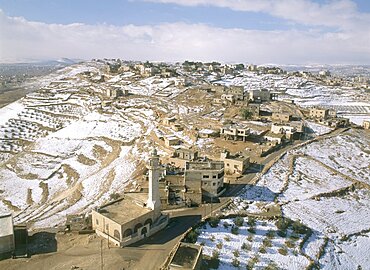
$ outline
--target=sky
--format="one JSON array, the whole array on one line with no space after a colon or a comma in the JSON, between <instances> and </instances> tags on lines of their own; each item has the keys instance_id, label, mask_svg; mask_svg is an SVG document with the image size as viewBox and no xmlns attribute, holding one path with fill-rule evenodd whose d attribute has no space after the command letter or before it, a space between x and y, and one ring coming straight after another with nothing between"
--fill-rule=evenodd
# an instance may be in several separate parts
<instances>
[{"instance_id":1,"label":"sky","mask_svg":"<svg viewBox=\"0 0 370 270\"><path fill-rule=\"evenodd\" d=\"M158 61L182 61L187 60L233 62L264 64L268 63L281 64L370 64L370 0L364 0L133 0L0 0L0 63L19 62L65 58L79 59L106 58L118 58L127 60Z\"/></svg>"}]
</instances>

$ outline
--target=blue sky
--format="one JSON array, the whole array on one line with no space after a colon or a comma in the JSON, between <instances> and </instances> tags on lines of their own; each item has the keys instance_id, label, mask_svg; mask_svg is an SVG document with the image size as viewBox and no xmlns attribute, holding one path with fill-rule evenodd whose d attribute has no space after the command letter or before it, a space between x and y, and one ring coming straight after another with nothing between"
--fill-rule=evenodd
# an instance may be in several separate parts
<instances>
[{"instance_id":1,"label":"blue sky","mask_svg":"<svg viewBox=\"0 0 370 270\"><path fill-rule=\"evenodd\" d=\"M129 24L142 25L164 23L171 23L179 21L189 23L203 23L218 27L232 28L237 27L248 29L268 30L277 29L286 29L294 27L285 20L264 13L235 11L230 9L211 6L204 6L190 7L173 4L166 4L136 1L112 0L114 1L87 0L0 0L0 8L9 16L20 16L32 21L38 21L48 23L71 24L71 23L100 24L104 24L122 25Z\"/></svg>"},{"instance_id":2,"label":"blue sky","mask_svg":"<svg viewBox=\"0 0 370 270\"><path fill-rule=\"evenodd\" d=\"M290 63L369 63L370 31L370 1L366 0L238 0L115 0L108 1L94 0L0 0L0 22L5 27L0 27L0 62L25 60L66 57L79 58L112 57L129 58L141 60L158 60L173 61L185 59L235 61Z\"/></svg>"}]
</instances>

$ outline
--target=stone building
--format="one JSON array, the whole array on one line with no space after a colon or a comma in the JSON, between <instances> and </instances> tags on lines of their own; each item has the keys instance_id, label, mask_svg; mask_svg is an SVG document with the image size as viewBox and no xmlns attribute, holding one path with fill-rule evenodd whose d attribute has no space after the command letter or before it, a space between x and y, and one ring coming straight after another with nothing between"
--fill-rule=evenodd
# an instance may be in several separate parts
<instances>
[{"instance_id":1,"label":"stone building","mask_svg":"<svg viewBox=\"0 0 370 270\"><path fill-rule=\"evenodd\" d=\"M363 128L366 129L370 129L370 121L368 120L364 120L363 123Z\"/></svg>"},{"instance_id":2,"label":"stone building","mask_svg":"<svg viewBox=\"0 0 370 270\"><path fill-rule=\"evenodd\" d=\"M271 92L266 89L261 89L259 90L249 90L248 93L248 98L250 101L257 102L263 102L270 101L271 99Z\"/></svg>"},{"instance_id":3,"label":"stone building","mask_svg":"<svg viewBox=\"0 0 370 270\"><path fill-rule=\"evenodd\" d=\"M271 118L272 121L279 122L287 122L291 121L293 117L292 116L292 115L288 113L274 112L273 111Z\"/></svg>"},{"instance_id":4,"label":"stone building","mask_svg":"<svg viewBox=\"0 0 370 270\"><path fill-rule=\"evenodd\" d=\"M225 173L230 174L237 174L241 175L245 173L247 169L250 165L250 157L245 155L240 154L232 155L227 151L225 149L225 151L221 153L221 157L220 158L224 163L224 169Z\"/></svg>"},{"instance_id":5,"label":"stone building","mask_svg":"<svg viewBox=\"0 0 370 270\"><path fill-rule=\"evenodd\" d=\"M309 116L312 118L326 119L327 118L329 114L329 110L327 109L315 108L311 108L309 112Z\"/></svg>"},{"instance_id":6,"label":"stone building","mask_svg":"<svg viewBox=\"0 0 370 270\"><path fill-rule=\"evenodd\" d=\"M160 162L156 150L153 150L150 157L148 166L149 174L149 191L148 195L143 193L129 193L124 195L124 197L100 207L92 212L92 226L98 235L107 239L111 242L118 246L123 247L138 241L153 234L162 229L168 224L168 216L161 213L161 205L159 187Z\"/></svg>"},{"instance_id":7,"label":"stone building","mask_svg":"<svg viewBox=\"0 0 370 270\"><path fill-rule=\"evenodd\" d=\"M226 139L238 140L241 139L242 141L246 141L246 140L250 135L250 129L246 127L233 125L229 125L231 126L225 126L220 128L220 135L224 137Z\"/></svg>"},{"instance_id":8,"label":"stone building","mask_svg":"<svg viewBox=\"0 0 370 270\"><path fill-rule=\"evenodd\" d=\"M193 150L181 148L180 149L176 149L173 154L173 156L178 158L191 161L197 159L198 157L198 152Z\"/></svg>"},{"instance_id":9,"label":"stone building","mask_svg":"<svg viewBox=\"0 0 370 270\"><path fill-rule=\"evenodd\" d=\"M185 166L184 176L186 189L191 183L192 189L197 189L199 185L201 187L202 195L209 197L216 197L220 195L223 190L224 174L224 162L218 161L195 161L191 162L187 162Z\"/></svg>"}]
</instances>

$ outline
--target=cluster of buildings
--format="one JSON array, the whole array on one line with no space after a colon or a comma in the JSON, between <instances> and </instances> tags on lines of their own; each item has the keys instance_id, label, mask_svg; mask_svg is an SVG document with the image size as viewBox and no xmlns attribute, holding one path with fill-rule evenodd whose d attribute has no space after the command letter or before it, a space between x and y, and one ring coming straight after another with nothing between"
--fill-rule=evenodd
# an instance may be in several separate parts
<instances>
[{"instance_id":1,"label":"cluster of buildings","mask_svg":"<svg viewBox=\"0 0 370 270\"><path fill-rule=\"evenodd\" d=\"M333 128L346 127L349 125L349 119L341 117L337 117L337 115L335 111L323 108L319 108L315 107L309 110L309 117L319 123Z\"/></svg>"}]
</instances>

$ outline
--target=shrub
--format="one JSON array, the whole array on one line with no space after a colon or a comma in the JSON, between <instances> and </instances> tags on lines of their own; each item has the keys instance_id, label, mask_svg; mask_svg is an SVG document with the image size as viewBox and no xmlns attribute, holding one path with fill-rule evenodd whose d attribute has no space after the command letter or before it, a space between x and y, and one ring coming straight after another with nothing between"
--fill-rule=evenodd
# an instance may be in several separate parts
<instances>
[{"instance_id":1,"label":"shrub","mask_svg":"<svg viewBox=\"0 0 370 270\"><path fill-rule=\"evenodd\" d=\"M266 235L267 238L271 239L275 236L275 232L271 230L269 230Z\"/></svg>"},{"instance_id":2,"label":"shrub","mask_svg":"<svg viewBox=\"0 0 370 270\"><path fill-rule=\"evenodd\" d=\"M272 243L270 239L266 238L263 240L263 245L266 247L271 247L272 245Z\"/></svg>"},{"instance_id":3,"label":"shrub","mask_svg":"<svg viewBox=\"0 0 370 270\"><path fill-rule=\"evenodd\" d=\"M190 231L186 237L185 241L190 243L194 243L196 242L198 237L198 233L194 230Z\"/></svg>"},{"instance_id":4,"label":"shrub","mask_svg":"<svg viewBox=\"0 0 370 270\"><path fill-rule=\"evenodd\" d=\"M225 241L229 242L230 241L230 237L229 236L225 236L224 239Z\"/></svg>"},{"instance_id":5,"label":"shrub","mask_svg":"<svg viewBox=\"0 0 370 270\"><path fill-rule=\"evenodd\" d=\"M286 219L285 219L281 217L279 217L279 218L276 222L275 224L280 231L284 231L285 232L289 225L289 224Z\"/></svg>"},{"instance_id":6,"label":"shrub","mask_svg":"<svg viewBox=\"0 0 370 270\"><path fill-rule=\"evenodd\" d=\"M213 269L215 269L219 268L220 261L219 258L219 252L217 250L213 250L212 252L212 256L209 262L209 267Z\"/></svg>"},{"instance_id":7,"label":"shrub","mask_svg":"<svg viewBox=\"0 0 370 270\"><path fill-rule=\"evenodd\" d=\"M211 235L210 239L213 243L215 240L215 236L213 235Z\"/></svg>"},{"instance_id":8,"label":"shrub","mask_svg":"<svg viewBox=\"0 0 370 270\"><path fill-rule=\"evenodd\" d=\"M255 264L259 262L260 260L259 256L257 254L255 257L250 260Z\"/></svg>"},{"instance_id":9,"label":"shrub","mask_svg":"<svg viewBox=\"0 0 370 270\"><path fill-rule=\"evenodd\" d=\"M253 115L254 114L250 111L246 109L243 109L241 112L241 116L242 116L244 120L251 119L251 118Z\"/></svg>"},{"instance_id":10,"label":"shrub","mask_svg":"<svg viewBox=\"0 0 370 270\"><path fill-rule=\"evenodd\" d=\"M294 221L296 222L293 222L292 226L293 230L295 233L304 234L307 232L307 227L304 225L299 221Z\"/></svg>"},{"instance_id":11,"label":"shrub","mask_svg":"<svg viewBox=\"0 0 370 270\"><path fill-rule=\"evenodd\" d=\"M286 246L290 248L294 248L295 247L295 243L291 241L285 241Z\"/></svg>"},{"instance_id":12,"label":"shrub","mask_svg":"<svg viewBox=\"0 0 370 270\"><path fill-rule=\"evenodd\" d=\"M248 231L249 232L253 234L255 234L255 229L252 227L251 227L247 229Z\"/></svg>"},{"instance_id":13,"label":"shrub","mask_svg":"<svg viewBox=\"0 0 370 270\"><path fill-rule=\"evenodd\" d=\"M216 246L218 249L222 249L223 245L221 241L217 243Z\"/></svg>"},{"instance_id":14,"label":"shrub","mask_svg":"<svg viewBox=\"0 0 370 270\"><path fill-rule=\"evenodd\" d=\"M284 247L278 249L279 254L286 256L288 253L287 249Z\"/></svg>"},{"instance_id":15,"label":"shrub","mask_svg":"<svg viewBox=\"0 0 370 270\"><path fill-rule=\"evenodd\" d=\"M233 254L235 257L239 257L240 254L238 250L235 249L233 252Z\"/></svg>"},{"instance_id":16,"label":"shrub","mask_svg":"<svg viewBox=\"0 0 370 270\"><path fill-rule=\"evenodd\" d=\"M232 266L237 267L241 266L240 265L240 263L239 260L237 258L234 258L232 262Z\"/></svg>"},{"instance_id":17,"label":"shrub","mask_svg":"<svg viewBox=\"0 0 370 270\"><path fill-rule=\"evenodd\" d=\"M239 233L239 227L235 226L234 225L231 229L231 233L235 235L238 235Z\"/></svg>"},{"instance_id":18,"label":"shrub","mask_svg":"<svg viewBox=\"0 0 370 270\"><path fill-rule=\"evenodd\" d=\"M259 248L259 252L262 253L266 253L266 247L262 246Z\"/></svg>"},{"instance_id":19,"label":"shrub","mask_svg":"<svg viewBox=\"0 0 370 270\"><path fill-rule=\"evenodd\" d=\"M255 226L256 222L255 218L253 217L248 217L247 225L248 224L250 226Z\"/></svg>"},{"instance_id":20,"label":"shrub","mask_svg":"<svg viewBox=\"0 0 370 270\"><path fill-rule=\"evenodd\" d=\"M251 270L255 268L254 267L255 263L251 260L247 262L246 267L247 270Z\"/></svg>"},{"instance_id":21,"label":"shrub","mask_svg":"<svg viewBox=\"0 0 370 270\"><path fill-rule=\"evenodd\" d=\"M228 222L224 222L223 225L226 230L230 225Z\"/></svg>"},{"instance_id":22,"label":"shrub","mask_svg":"<svg viewBox=\"0 0 370 270\"><path fill-rule=\"evenodd\" d=\"M252 247L251 244L243 243L241 247L243 250L250 251Z\"/></svg>"},{"instance_id":23,"label":"shrub","mask_svg":"<svg viewBox=\"0 0 370 270\"><path fill-rule=\"evenodd\" d=\"M249 235L247 238L248 241L251 242L253 241L253 235Z\"/></svg>"},{"instance_id":24,"label":"shrub","mask_svg":"<svg viewBox=\"0 0 370 270\"><path fill-rule=\"evenodd\" d=\"M239 227L243 225L244 221L245 220L241 217L236 217L234 220L234 224Z\"/></svg>"},{"instance_id":25,"label":"shrub","mask_svg":"<svg viewBox=\"0 0 370 270\"><path fill-rule=\"evenodd\" d=\"M220 221L218 217L212 217L209 219L209 223L212 228L216 228L218 225Z\"/></svg>"},{"instance_id":26,"label":"shrub","mask_svg":"<svg viewBox=\"0 0 370 270\"><path fill-rule=\"evenodd\" d=\"M265 267L265 270L278 270L279 269L275 262L270 262L270 264Z\"/></svg>"},{"instance_id":27,"label":"shrub","mask_svg":"<svg viewBox=\"0 0 370 270\"><path fill-rule=\"evenodd\" d=\"M280 230L278 230L277 235L281 237L286 237L286 231Z\"/></svg>"}]
</instances>

